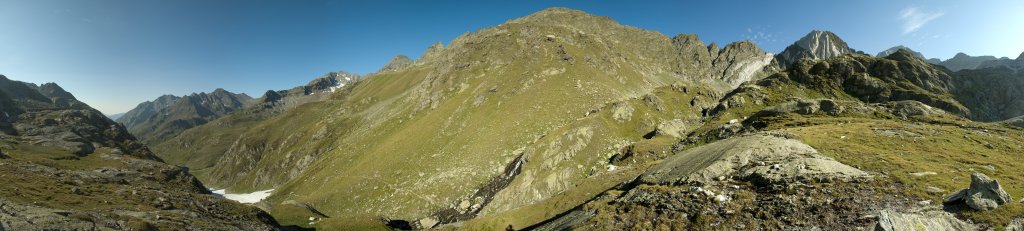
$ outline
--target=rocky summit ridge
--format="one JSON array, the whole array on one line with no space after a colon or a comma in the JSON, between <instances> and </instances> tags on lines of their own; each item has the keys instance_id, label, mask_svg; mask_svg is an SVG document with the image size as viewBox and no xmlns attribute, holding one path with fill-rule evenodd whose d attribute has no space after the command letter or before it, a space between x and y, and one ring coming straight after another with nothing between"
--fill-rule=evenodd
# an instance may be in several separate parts
<instances>
[{"instance_id":1,"label":"rocky summit ridge","mask_svg":"<svg viewBox=\"0 0 1024 231\"><path fill-rule=\"evenodd\" d=\"M235 111L248 105L253 99L244 93L236 94L219 88L209 93L203 92L183 96L179 98L174 96L162 96L152 102L144 102L128 113L132 116L121 118L130 132L146 143L152 145L175 136L187 129L203 124L221 116Z\"/></svg>"}]
</instances>

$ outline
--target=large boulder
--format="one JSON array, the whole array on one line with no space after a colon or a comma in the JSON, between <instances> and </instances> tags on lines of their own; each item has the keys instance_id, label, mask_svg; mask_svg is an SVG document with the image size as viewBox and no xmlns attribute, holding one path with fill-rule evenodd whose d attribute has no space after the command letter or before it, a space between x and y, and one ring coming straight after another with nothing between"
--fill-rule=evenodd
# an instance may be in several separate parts
<instances>
[{"instance_id":1,"label":"large boulder","mask_svg":"<svg viewBox=\"0 0 1024 231\"><path fill-rule=\"evenodd\" d=\"M944 112L942 110L930 106L921 102L912 100L905 100L901 101L888 102L885 105L891 113L897 116L904 117L921 116L925 116L938 114L942 114Z\"/></svg>"},{"instance_id":2,"label":"large boulder","mask_svg":"<svg viewBox=\"0 0 1024 231\"><path fill-rule=\"evenodd\" d=\"M679 138L685 135L686 127L686 123L678 118L673 120L665 121L658 125L656 129L656 135L661 136L668 136L672 137Z\"/></svg>"},{"instance_id":3,"label":"large boulder","mask_svg":"<svg viewBox=\"0 0 1024 231\"><path fill-rule=\"evenodd\" d=\"M971 177L971 183L969 188L963 189L947 197L945 201L946 204L964 203L971 208L980 211L986 211L995 209L999 206L1012 202L1012 197L1005 191L1002 188L997 181L981 173L974 173Z\"/></svg>"}]
</instances>

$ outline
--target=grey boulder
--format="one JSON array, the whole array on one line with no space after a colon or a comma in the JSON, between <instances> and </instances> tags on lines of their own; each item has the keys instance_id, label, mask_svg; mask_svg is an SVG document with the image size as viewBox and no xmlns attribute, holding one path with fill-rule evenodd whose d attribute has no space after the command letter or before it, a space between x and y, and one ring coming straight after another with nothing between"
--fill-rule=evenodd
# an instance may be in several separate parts
<instances>
[{"instance_id":1,"label":"grey boulder","mask_svg":"<svg viewBox=\"0 0 1024 231\"><path fill-rule=\"evenodd\" d=\"M1001 186L997 181L981 173L974 173L971 177L972 180L969 188L963 189L956 192L946 198L944 203L949 204L964 203L973 209L980 211L986 211L998 208L998 206L1012 202L1012 198Z\"/></svg>"}]
</instances>

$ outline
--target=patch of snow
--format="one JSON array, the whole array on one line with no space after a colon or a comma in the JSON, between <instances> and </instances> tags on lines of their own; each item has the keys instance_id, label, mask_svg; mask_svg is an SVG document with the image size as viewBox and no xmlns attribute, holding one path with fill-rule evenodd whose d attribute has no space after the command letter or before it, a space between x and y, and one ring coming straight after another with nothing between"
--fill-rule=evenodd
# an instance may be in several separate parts
<instances>
[{"instance_id":1,"label":"patch of snow","mask_svg":"<svg viewBox=\"0 0 1024 231\"><path fill-rule=\"evenodd\" d=\"M227 199L243 203L251 204L256 203L264 199L269 196L274 189L270 189L262 191L258 191L249 193L237 194L232 194L226 193L226 189L209 189L215 194L220 195Z\"/></svg>"}]
</instances>

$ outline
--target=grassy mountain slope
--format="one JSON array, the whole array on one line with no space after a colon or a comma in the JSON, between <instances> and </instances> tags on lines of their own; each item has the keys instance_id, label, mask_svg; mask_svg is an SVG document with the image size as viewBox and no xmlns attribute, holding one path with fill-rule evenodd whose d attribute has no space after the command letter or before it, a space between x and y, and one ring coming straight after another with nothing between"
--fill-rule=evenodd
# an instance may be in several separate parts
<instances>
[{"instance_id":1,"label":"grassy mountain slope","mask_svg":"<svg viewBox=\"0 0 1024 231\"><path fill-rule=\"evenodd\" d=\"M283 112L307 103L322 101L330 97L331 93L355 84L364 77L340 71L328 73L313 80L305 85L286 90L274 91L269 91L259 98L254 100L253 104L205 124L183 131L181 134L152 146L153 150L160 156L169 162L188 167L195 171L197 175L204 175L210 166L216 164L218 159L234 144L241 134L258 124L276 116Z\"/></svg>"},{"instance_id":2,"label":"grassy mountain slope","mask_svg":"<svg viewBox=\"0 0 1024 231\"><path fill-rule=\"evenodd\" d=\"M658 228L649 221L666 218L646 204L638 207L634 196L691 193L690 187L625 184L672 153L746 133L770 130L791 134L828 156L882 178L878 181L835 183L810 182L811 188L764 192L760 185L722 185L723 189L744 196L733 204L717 205L695 200L671 206L720 209L717 215L678 214L670 219L685 228L724 223L741 227L782 228L823 221L842 214L813 212L855 209L858 215L878 214L878 208L913 209L922 200L936 200L940 195L919 192L922 187L936 187L949 191L962 186L962 182L939 182L933 178L905 178L910 169L935 170L955 179L968 174L976 163L997 163L1014 157L1015 147L990 148L980 157L972 155L973 142L1017 142L1018 128L973 122L963 119L991 111L976 101L962 100L973 91L963 85L963 76L929 64L903 49L882 58L855 53L829 32L825 42L807 42L822 49L803 53L828 55L820 60L795 59L785 72L774 73L772 56L748 42L707 46L693 35L668 36L618 24L609 19L567 9L553 8L456 38L447 48L436 43L416 62L401 58L401 68L389 68L317 101L277 109L273 106L253 107L190 130L157 148L165 159L199 169L205 183L234 192L274 189L273 195L262 205L285 223L329 229L355 229L380 228L382 218L396 226L433 227L440 223L466 228L493 229L529 227L568 211L589 211L597 229ZM962 212L958 216L997 225L1009 222L1021 208L1013 204L993 213ZM869 198L867 203L845 202L831 206L822 198L843 197L842 190L854 190L845 198ZM732 217L723 212L768 205L781 214L757 214L747 209ZM826 227L861 226L871 222L848 216ZM925 133L911 150L893 136ZM809 202L779 204L775 201L806 194L818 195ZM1020 180L1011 172L990 172L993 176L1013 183ZM980 140L965 133L972 128L988 129ZM833 132L846 134L855 143L835 142ZM991 165L997 169L1020 167L1009 162ZM608 201L636 190L628 200ZM261 101L278 97L270 91ZM326 219L309 222L309 216ZM914 162L922 158L936 162Z\"/></svg>"},{"instance_id":3,"label":"grassy mountain slope","mask_svg":"<svg viewBox=\"0 0 1024 231\"><path fill-rule=\"evenodd\" d=\"M220 140L220 144L231 143L216 163L200 177L212 185L238 191L276 188L271 204L293 201L305 202L333 217L376 216L410 220L439 216L438 212L466 202L476 209L463 209L463 214L498 213L548 199L606 172L609 158L651 133L663 122L679 118L687 124L697 123L700 112L712 106L716 98L733 85L746 80L761 78L772 57L749 43L736 43L720 49L716 45L706 46L694 37L673 39L658 33L620 25L605 17L597 17L573 10L554 8L456 38L448 47L435 46L417 62L404 69L379 73L321 102L304 104L260 122L249 124L232 138ZM521 155L525 161L519 174L507 185L511 191L496 195L476 194ZM510 192L531 194L521 198ZM210 148L193 146L202 151Z\"/></svg>"}]
</instances>

